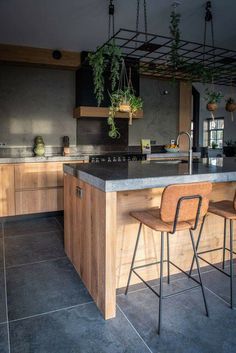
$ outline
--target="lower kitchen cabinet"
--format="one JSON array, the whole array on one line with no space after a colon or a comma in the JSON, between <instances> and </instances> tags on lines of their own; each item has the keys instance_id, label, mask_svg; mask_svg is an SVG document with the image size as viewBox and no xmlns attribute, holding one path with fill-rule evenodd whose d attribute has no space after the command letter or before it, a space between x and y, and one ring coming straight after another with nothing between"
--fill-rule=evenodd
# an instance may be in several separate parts
<instances>
[{"instance_id":1,"label":"lower kitchen cabinet","mask_svg":"<svg viewBox=\"0 0 236 353\"><path fill-rule=\"evenodd\" d=\"M38 213L57 211L61 211L64 207L63 194L63 162L43 162L41 163L30 163L8 164L4 164L0 165L0 217ZM73 161L73 163L83 163L83 161Z\"/></svg>"},{"instance_id":2,"label":"lower kitchen cabinet","mask_svg":"<svg viewBox=\"0 0 236 353\"><path fill-rule=\"evenodd\" d=\"M0 217L15 215L15 196L14 175L14 165L6 165L2 164L4 165L0 165Z\"/></svg>"}]
</instances>

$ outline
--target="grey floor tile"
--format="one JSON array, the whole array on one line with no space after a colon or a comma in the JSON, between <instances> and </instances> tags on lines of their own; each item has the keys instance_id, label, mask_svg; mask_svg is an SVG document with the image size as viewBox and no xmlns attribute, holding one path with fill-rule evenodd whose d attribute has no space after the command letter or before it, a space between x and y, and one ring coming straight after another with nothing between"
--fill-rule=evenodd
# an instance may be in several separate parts
<instances>
[{"instance_id":1,"label":"grey floor tile","mask_svg":"<svg viewBox=\"0 0 236 353\"><path fill-rule=\"evenodd\" d=\"M3 268L3 239L0 238L0 269Z\"/></svg>"},{"instance_id":2,"label":"grey floor tile","mask_svg":"<svg viewBox=\"0 0 236 353\"><path fill-rule=\"evenodd\" d=\"M46 312L87 302L92 300L83 284L71 263L66 259L45 262L19 267L8 268L7 271L8 308L9 316L9 320L16 319Z\"/></svg>"},{"instance_id":3,"label":"grey floor tile","mask_svg":"<svg viewBox=\"0 0 236 353\"><path fill-rule=\"evenodd\" d=\"M64 228L64 216L62 215L58 215L57 214L56 219L59 223L62 229Z\"/></svg>"},{"instance_id":4,"label":"grey floor tile","mask_svg":"<svg viewBox=\"0 0 236 353\"><path fill-rule=\"evenodd\" d=\"M31 236L25 235L24 236L10 237L5 238L6 267L17 265L30 263L45 260L66 256L65 255L61 238L61 231L53 231L48 233L41 233L35 234Z\"/></svg>"},{"instance_id":5,"label":"grey floor tile","mask_svg":"<svg viewBox=\"0 0 236 353\"><path fill-rule=\"evenodd\" d=\"M219 353L231 353L235 352L236 340L236 312L231 310L218 298L207 291L207 296L210 313L210 317L206 317L202 299L200 289L196 289L165 300L163 304L163 323L161 336L157 336L158 299L149 289L142 291L132 292L127 295L129 296L121 295L117 297L118 305L127 316L142 337L148 344L151 349L154 353ZM175 290L179 290L187 287L191 282L185 279L181 281L176 281L173 285L169 286L165 284L164 288L171 292Z\"/></svg>"},{"instance_id":6,"label":"grey floor tile","mask_svg":"<svg viewBox=\"0 0 236 353\"><path fill-rule=\"evenodd\" d=\"M6 222L4 225L4 232L5 236L30 235L41 232L46 232L60 230L61 232L61 228L57 221L54 217L45 217L47 218L42 218L28 219L13 221Z\"/></svg>"},{"instance_id":7,"label":"grey floor tile","mask_svg":"<svg viewBox=\"0 0 236 353\"><path fill-rule=\"evenodd\" d=\"M208 273L203 273L203 278L205 286L229 303L230 301L230 281L229 277L228 277L216 270L213 271ZM236 277L234 277L233 286L233 291L234 305L236 308ZM236 264L234 264L234 273L236 276ZM226 270L226 272L229 273L229 268L227 265Z\"/></svg>"},{"instance_id":8,"label":"grey floor tile","mask_svg":"<svg viewBox=\"0 0 236 353\"><path fill-rule=\"evenodd\" d=\"M0 271L0 323L6 322L6 311L5 294L5 289L4 272L2 268Z\"/></svg>"},{"instance_id":9,"label":"grey floor tile","mask_svg":"<svg viewBox=\"0 0 236 353\"><path fill-rule=\"evenodd\" d=\"M116 319L105 321L98 310L93 303L68 310L63 311L33 318L10 323L11 345L11 352L14 353L146 353L150 352L129 324L123 315L118 311Z\"/></svg>"},{"instance_id":10,"label":"grey floor tile","mask_svg":"<svg viewBox=\"0 0 236 353\"><path fill-rule=\"evenodd\" d=\"M5 324L0 324L0 353L9 353L8 344L7 329L7 325Z\"/></svg>"}]
</instances>

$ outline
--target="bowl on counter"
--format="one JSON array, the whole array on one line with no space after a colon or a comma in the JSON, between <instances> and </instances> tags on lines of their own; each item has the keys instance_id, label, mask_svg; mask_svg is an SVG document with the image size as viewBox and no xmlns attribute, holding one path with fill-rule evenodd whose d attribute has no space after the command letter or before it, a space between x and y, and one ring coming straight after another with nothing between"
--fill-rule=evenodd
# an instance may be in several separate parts
<instances>
[{"instance_id":1,"label":"bowl on counter","mask_svg":"<svg viewBox=\"0 0 236 353\"><path fill-rule=\"evenodd\" d=\"M180 151L180 148L178 147L171 147L173 148L164 147L166 152L171 153L176 153Z\"/></svg>"}]
</instances>

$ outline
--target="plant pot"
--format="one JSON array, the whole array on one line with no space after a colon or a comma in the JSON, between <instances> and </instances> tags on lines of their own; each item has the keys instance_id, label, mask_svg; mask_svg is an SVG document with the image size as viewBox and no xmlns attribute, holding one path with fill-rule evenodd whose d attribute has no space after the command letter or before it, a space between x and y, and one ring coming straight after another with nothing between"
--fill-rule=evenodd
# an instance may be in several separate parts
<instances>
[{"instance_id":1,"label":"plant pot","mask_svg":"<svg viewBox=\"0 0 236 353\"><path fill-rule=\"evenodd\" d=\"M209 102L206 107L208 111L211 111L212 112L217 110L218 106L218 104L216 103L211 103Z\"/></svg>"},{"instance_id":2,"label":"plant pot","mask_svg":"<svg viewBox=\"0 0 236 353\"><path fill-rule=\"evenodd\" d=\"M130 112L130 104L128 103L122 102L124 103L120 103L119 106L119 111L122 112L128 112L126 113Z\"/></svg>"},{"instance_id":3,"label":"plant pot","mask_svg":"<svg viewBox=\"0 0 236 353\"><path fill-rule=\"evenodd\" d=\"M236 148L233 146L224 146L223 149L223 153L224 153L226 157L232 157L236 155Z\"/></svg>"},{"instance_id":4,"label":"plant pot","mask_svg":"<svg viewBox=\"0 0 236 353\"><path fill-rule=\"evenodd\" d=\"M234 112L236 109L236 103L226 103L225 110L226 108L226 111L230 112Z\"/></svg>"}]
</instances>

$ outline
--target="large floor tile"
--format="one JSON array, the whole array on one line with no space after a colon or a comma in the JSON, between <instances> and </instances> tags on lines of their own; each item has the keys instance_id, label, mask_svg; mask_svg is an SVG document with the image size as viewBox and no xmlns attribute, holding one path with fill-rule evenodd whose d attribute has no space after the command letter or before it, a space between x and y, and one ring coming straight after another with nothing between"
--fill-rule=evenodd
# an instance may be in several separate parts
<instances>
[{"instance_id":1,"label":"large floor tile","mask_svg":"<svg viewBox=\"0 0 236 353\"><path fill-rule=\"evenodd\" d=\"M0 323L6 322L6 312L5 293L5 289L4 272L2 268L0 271Z\"/></svg>"},{"instance_id":2,"label":"large floor tile","mask_svg":"<svg viewBox=\"0 0 236 353\"><path fill-rule=\"evenodd\" d=\"M30 263L38 261L47 260L51 259L65 256L62 242L60 238L61 232L57 231L53 231L48 233L40 233L29 236L28 235L13 237L9 237L5 238L6 267L17 265Z\"/></svg>"},{"instance_id":3,"label":"large floor tile","mask_svg":"<svg viewBox=\"0 0 236 353\"><path fill-rule=\"evenodd\" d=\"M9 353L8 344L7 327L7 325L5 324L0 324L0 353Z\"/></svg>"},{"instance_id":4,"label":"large floor tile","mask_svg":"<svg viewBox=\"0 0 236 353\"><path fill-rule=\"evenodd\" d=\"M213 271L208 273L204 273L203 275L203 279L205 286L229 303L230 303L230 278L228 277L216 270ZM236 277L235 275L233 283L233 291L234 305L236 308ZM236 268L236 264L234 264L234 274L236 275ZM225 269L228 274L229 272L229 268L227 265L226 269Z\"/></svg>"},{"instance_id":5,"label":"large floor tile","mask_svg":"<svg viewBox=\"0 0 236 353\"><path fill-rule=\"evenodd\" d=\"M68 310L58 312L29 319L17 321L10 324L11 342L11 352L14 353L146 353L150 352L148 349L129 324L123 315L118 311L116 319L105 321L98 310L93 303Z\"/></svg>"},{"instance_id":6,"label":"large floor tile","mask_svg":"<svg viewBox=\"0 0 236 353\"><path fill-rule=\"evenodd\" d=\"M48 217L46 218L42 218L28 219L13 221L6 222L4 225L4 232L5 236L30 235L41 232L46 232L58 230L61 230L60 224L58 224L57 220L53 217Z\"/></svg>"},{"instance_id":7,"label":"large floor tile","mask_svg":"<svg viewBox=\"0 0 236 353\"><path fill-rule=\"evenodd\" d=\"M9 316L9 320L16 319L46 312L91 301L91 298L75 270L71 263L66 259L45 262L19 267L7 268L7 275L8 303Z\"/></svg>"},{"instance_id":8,"label":"large floor tile","mask_svg":"<svg viewBox=\"0 0 236 353\"><path fill-rule=\"evenodd\" d=\"M163 323L161 336L157 336L158 302L158 298L149 290L130 292L128 296L122 295L117 297L118 304L140 334L154 353L219 353L231 353L235 352L236 340L236 312L231 310L218 298L207 291L207 296L210 313L210 317L206 317L200 289L196 289L165 300L163 304ZM179 290L190 285L190 280L182 280L174 283L167 291ZM165 285L165 288L170 286Z\"/></svg>"}]
</instances>

